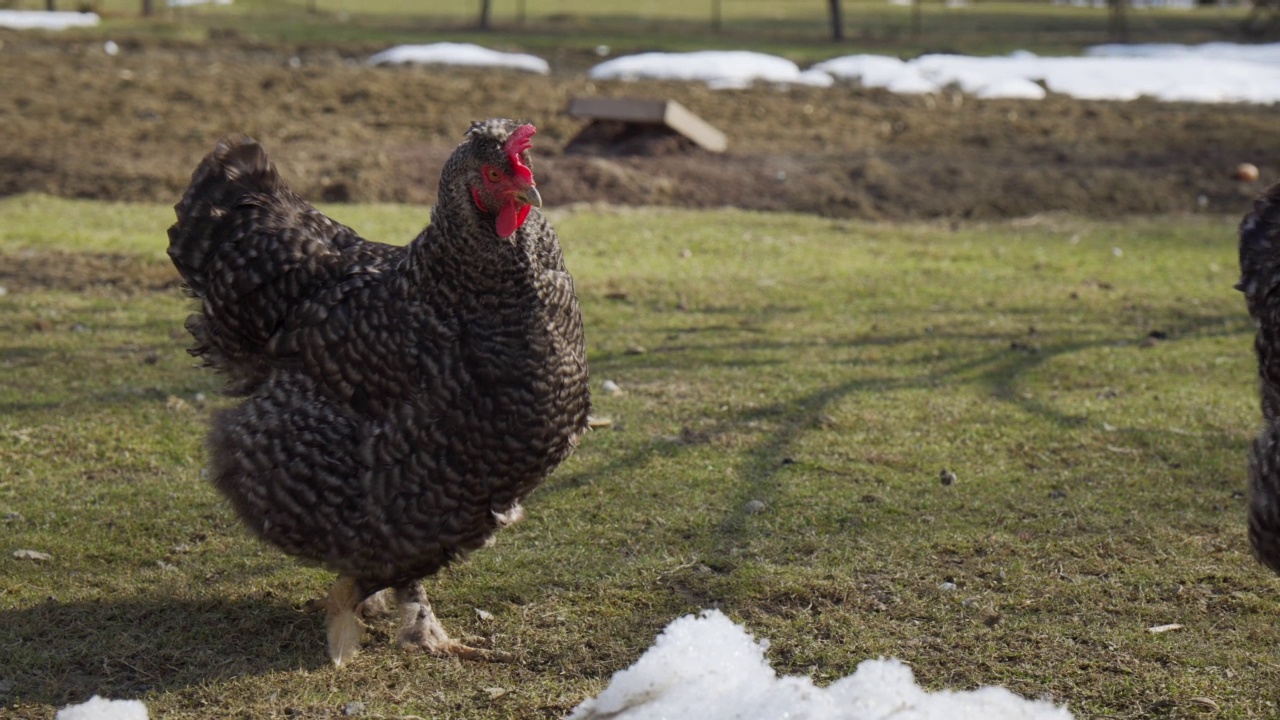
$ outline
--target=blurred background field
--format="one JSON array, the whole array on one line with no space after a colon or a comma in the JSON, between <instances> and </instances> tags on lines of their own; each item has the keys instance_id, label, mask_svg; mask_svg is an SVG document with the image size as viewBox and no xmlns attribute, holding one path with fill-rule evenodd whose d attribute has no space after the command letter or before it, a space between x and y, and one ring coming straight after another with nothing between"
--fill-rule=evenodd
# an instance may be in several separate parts
<instances>
[{"instance_id":1,"label":"blurred background field","mask_svg":"<svg viewBox=\"0 0 1280 720\"><path fill-rule=\"evenodd\" d=\"M680 50L747 46L801 60L815 60L834 55L829 5L821 0L723 0L622 2L618 0L490 0L490 31L478 32L481 2L378 0L367 2L331 0L246 0L227 5L207 4L172 8L157 0L152 17L140 22L141 4L138 0L101 0L76 3L65 0L56 4L59 10L92 9L104 16L108 31L154 33L191 39L233 33L249 39L300 42L380 42L461 39L529 49L576 48L588 51L605 44L615 52L648 49ZM1023 49L1049 54L1071 54L1089 45L1121 38L1121 31L1108 7L1035 2L923 0L916 5L875 0L842 1L842 31L848 41L877 52L905 55L942 51L988 54ZM1244 3L1208 4L1180 8L1161 6L1134 8L1124 14L1123 37L1133 41L1202 42L1245 35L1243 28L1251 8ZM12 8L45 9L45 2L12 0Z\"/></svg>"}]
</instances>

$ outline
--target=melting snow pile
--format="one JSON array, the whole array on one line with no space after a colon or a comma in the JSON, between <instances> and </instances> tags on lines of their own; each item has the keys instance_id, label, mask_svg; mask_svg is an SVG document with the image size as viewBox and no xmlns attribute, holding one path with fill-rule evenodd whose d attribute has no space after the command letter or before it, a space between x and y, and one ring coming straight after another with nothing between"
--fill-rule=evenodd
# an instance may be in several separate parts
<instances>
[{"instance_id":1,"label":"melting snow pile","mask_svg":"<svg viewBox=\"0 0 1280 720\"><path fill-rule=\"evenodd\" d=\"M896 659L863 661L853 674L821 689L804 677L778 677L763 656L768 644L756 640L718 611L712 610L674 620L633 666L614 675L610 684L599 696L580 705L567 720L660 720L666 718L699 718L705 720L759 720L788 717L797 720L1053 720L1072 720L1068 710L1043 701L1029 701L997 686L969 692L926 692L915 684L911 669Z\"/></svg>"},{"instance_id":2,"label":"melting snow pile","mask_svg":"<svg viewBox=\"0 0 1280 720\"><path fill-rule=\"evenodd\" d=\"M1163 59L1231 60L1280 67L1280 43L1249 45L1225 42L1212 42L1193 46L1168 43L1156 43L1125 45L1121 44L1110 44L1095 46L1085 50L1085 55L1097 57L1133 57Z\"/></svg>"},{"instance_id":3,"label":"melting snow pile","mask_svg":"<svg viewBox=\"0 0 1280 720\"><path fill-rule=\"evenodd\" d=\"M926 55L907 62L891 56L854 55L830 59L804 71L784 58L750 52L646 53L616 58L597 65L590 71L591 78L629 80L650 79L704 82L715 88L743 88L757 81L823 86L831 85L834 77L905 94L933 93L951 85L977 97L1039 99L1049 91L1084 99L1130 100L1145 96L1165 101L1280 103L1280 44L1260 45L1212 43L1198 46L1160 44L1094 47L1083 57L1040 57L1023 50L999 57Z\"/></svg>"},{"instance_id":4,"label":"melting snow pile","mask_svg":"<svg viewBox=\"0 0 1280 720\"><path fill-rule=\"evenodd\" d=\"M1145 96L1167 101L1272 103L1280 100L1280 50L1275 46L1228 46L1234 49L1158 45L1154 46L1098 46L1085 57L1040 57L1025 51L995 58L929 54L908 62L889 57L861 55L841 57L820 63L814 67L842 79L857 80L867 87L882 87L898 93L928 93L952 85L978 97L1007 97L1036 99L1045 96L1045 89L1082 99L1130 100Z\"/></svg>"},{"instance_id":5,"label":"melting snow pile","mask_svg":"<svg viewBox=\"0 0 1280 720\"><path fill-rule=\"evenodd\" d=\"M58 11L26 11L0 10L0 27L23 30L29 29L60 30L72 27L80 27L95 26L99 24L100 18L96 13L88 12L83 13Z\"/></svg>"},{"instance_id":6,"label":"melting snow pile","mask_svg":"<svg viewBox=\"0 0 1280 720\"><path fill-rule=\"evenodd\" d=\"M757 81L825 87L834 83L832 77L825 72L803 71L794 63L784 58L750 51L700 51L685 53L670 53L652 52L615 58L595 66L588 75L593 79L618 79L630 81L648 79L704 82L714 88L745 88Z\"/></svg>"},{"instance_id":7,"label":"melting snow pile","mask_svg":"<svg viewBox=\"0 0 1280 720\"><path fill-rule=\"evenodd\" d=\"M529 54L500 52L472 44L447 42L423 45L403 45L394 47L371 56L367 62L372 65L421 64L437 64L463 66L509 68L547 75L550 69L548 63L541 58Z\"/></svg>"},{"instance_id":8,"label":"melting snow pile","mask_svg":"<svg viewBox=\"0 0 1280 720\"><path fill-rule=\"evenodd\" d=\"M148 712L146 707L142 702L134 700L113 700L105 699L95 695L89 700L82 704L68 706L58 711L54 720L148 720Z\"/></svg>"},{"instance_id":9,"label":"melting snow pile","mask_svg":"<svg viewBox=\"0 0 1280 720\"><path fill-rule=\"evenodd\" d=\"M1037 75L1029 65L1040 59L1028 54L1017 53L1008 57L980 57L937 55L926 55L911 61L903 61L895 57L868 55L855 55L836 58L817 64L815 68L842 79L859 81L863 86L884 88L898 94L919 94L936 92L949 85L955 84L965 92L981 97L996 97L1038 99L1045 97L1045 89L1031 79Z\"/></svg>"}]
</instances>

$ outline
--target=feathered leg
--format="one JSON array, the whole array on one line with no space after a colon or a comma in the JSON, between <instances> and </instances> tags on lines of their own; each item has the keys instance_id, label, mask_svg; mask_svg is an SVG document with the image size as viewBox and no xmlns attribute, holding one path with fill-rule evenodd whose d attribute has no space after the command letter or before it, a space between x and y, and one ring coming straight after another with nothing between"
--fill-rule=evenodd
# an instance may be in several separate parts
<instances>
[{"instance_id":1,"label":"feathered leg","mask_svg":"<svg viewBox=\"0 0 1280 720\"><path fill-rule=\"evenodd\" d=\"M389 589L385 589L368 597L359 604L357 611L359 616L365 619L371 619L384 616L390 614L390 609L387 602L387 597L392 591Z\"/></svg>"},{"instance_id":2,"label":"feathered leg","mask_svg":"<svg viewBox=\"0 0 1280 720\"><path fill-rule=\"evenodd\" d=\"M421 582L415 582L396 588L396 599L400 609L402 623L397 639L402 647L418 649L436 656L453 656L461 659L497 662L510 662L513 656L504 652L473 648L450 638L436 617L425 595Z\"/></svg>"},{"instance_id":3,"label":"feathered leg","mask_svg":"<svg viewBox=\"0 0 1280 720\"><path fill-rule=\"evenodd\" d=\"M369 596L358 605L356 613L359 617L367 620L385 616L391 613L388 603L388 598L393 591L388 588ZM305 612L312 613L325 612L330 604L327 596L306 601L303 606Z\"/></svg>"},{"instance_id":4,"label":"feathered leg","mask_svg":"<svg viewBox=\"0 0 1280 720\"><path fill-rule=\"evenodd\" d=\"M340 666L354 657L358 650L363 629L355 613L364 597L357 582L352 578L340 576L335 583L325 601L327 638L330 657L336 666Z\"/></svg>"},{"instance_id":5,"label":"feathered leg","mask_svg":"<svg viewBox=\"0 0 1280 720\"><path fill-rule=\"evenodd\" d=\"M525 509L518 503L517 503L503 513L494 512L493 516L497 525L497 529L502 529L522 521L525 519ZM496 534L489 536L484 543L487 548L495 544Z\"/></svg>"}]
</instances>

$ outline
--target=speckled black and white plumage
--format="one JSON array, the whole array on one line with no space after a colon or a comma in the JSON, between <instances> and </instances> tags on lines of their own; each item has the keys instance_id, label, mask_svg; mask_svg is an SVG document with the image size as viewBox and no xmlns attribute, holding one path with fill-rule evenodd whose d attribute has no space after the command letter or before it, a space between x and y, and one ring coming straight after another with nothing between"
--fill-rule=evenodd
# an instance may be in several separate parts
<instances>
[{"instance_id":1,"label":"speckled black and white plumage","mask_svg":"<svg viewBox=\"0 0 1280 720\"><path fill-rule=\"evenodd\" d=\"M483 168L512 169L503 145L519 124L502 119L476 123L445 165L430 225L405 248L365 241L289 191L260 146L247 138L226 139L198 166L169 231L171 257L201 308L185 323L196 342L191 352L227 376L229 391L246 399L215 416L209 438L211 478L252 532L291 555L320 563L341 575L330 600L331 649L339 663L355 648L333 649L334 618L383 588L394 588L404 604L422 602L419 580L484 544L497 529L520 514L519 502L570 454L587 426L589 396L582 319L554 230L536 208L512 236L502 239L474 191ZM405 627L400 640L410 643L423 629ZM448 651L419 639L425 649Z\"/></svg>"},{"instance_id":2,"label":"speckled black and white plumage","mask_svg":"<svg viewBox=\"0 0 1280 720\"><path fill-rule=\"evenodd\" d=\"M1250 490L1248 523L1249 537L1255 556L1266 566L1280 573L1280 184L1276 184L1256 201L1252 212L1244 217L1239 229L1239 245L1241 278L1236 287L1245 294L1248 310L1257 327L1255 346L1259 369L1261 405L1265 426L1253 442L1249 462Z\"/></svg>"}]
</instances>

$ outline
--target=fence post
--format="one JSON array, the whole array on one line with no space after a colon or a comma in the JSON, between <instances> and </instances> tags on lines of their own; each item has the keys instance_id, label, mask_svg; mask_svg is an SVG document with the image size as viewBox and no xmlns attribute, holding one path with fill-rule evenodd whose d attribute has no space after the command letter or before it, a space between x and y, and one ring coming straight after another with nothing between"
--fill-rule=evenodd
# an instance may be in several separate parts
<instances>
[{"instance_id":1,"label":"fence post","mask_svg":"<svg viewBox=\"0 0 1280 720\"><path fill-rule=\"evenodd\" d=\"M1111 10L1109 20L1110 30L1113 36L1118 38L1123 43L1129 43L1129 31L1127 21L1127 6L1130 0L1109 0L1111 6Z\"/></svg>"},{"instance_id":2,"label":"fence post","mask_svg":"<svg viewBox=\"0 0 1280 720\"><path fill-rule=\"evenodd\" d=\"M832 31L832 38L834 42L842 42L844 38L842 16L840 0L828 0Z\"/></svg>"}]
</instances>

